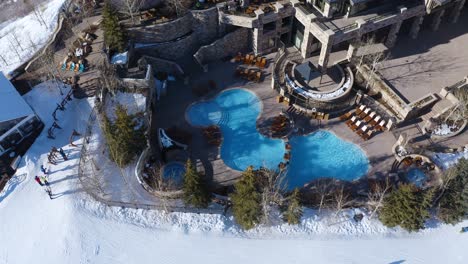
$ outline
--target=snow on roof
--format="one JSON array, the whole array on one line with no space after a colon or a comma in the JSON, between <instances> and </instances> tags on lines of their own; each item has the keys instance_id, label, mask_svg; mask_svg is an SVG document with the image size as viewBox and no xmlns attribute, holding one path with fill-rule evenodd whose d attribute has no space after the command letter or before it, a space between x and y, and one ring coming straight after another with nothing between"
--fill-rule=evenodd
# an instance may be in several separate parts
<instances>
[{"instance_id":1,"label":"snow on roof","mask_svg":"<svg viewBox=\"0 0 468 264\"><path fill-rule=\"evenodd\" d=\"M127 61L128 56L128 52L123 52L125 53L118 53L112 56L111 60L111 64L125 64Z\"/></svg>"},{"instance_id":2,"label":"snow on roof","mask_svg":"<svg viewBox=\"0 0 468 264\"><path fill-rule=\"evenodd\" d=\"M4 76L3 72L0 72L0 122L2 122L34 114L30 106L27 104L7 78Z\"/></svg>"}]
</instances>

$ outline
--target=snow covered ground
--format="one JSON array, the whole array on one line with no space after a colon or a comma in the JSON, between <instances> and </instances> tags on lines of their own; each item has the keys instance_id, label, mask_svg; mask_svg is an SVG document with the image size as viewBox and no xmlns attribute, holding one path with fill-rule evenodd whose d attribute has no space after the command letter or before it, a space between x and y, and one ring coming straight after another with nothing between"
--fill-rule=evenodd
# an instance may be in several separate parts
<instances>
[{"instance_id":1,"label":"snow covered ground","mask_svg":"<svg viewBox=\"0 0 468 264\"><path fill-rule=\"evenodd\" d=\"M77 166L80 149L67 146L68 138L74 128L84 133L87 119L92 107L92 100L74 100L63 111L58 113L58 123L64 128L57 131L55 140L48 139L44 131L24 157L17 172L0 195L0 264L43 263L51 264L76 263L143 263L150 262L167 264L178 263L221 263L225 264L252 263L405 263L468 263L468 235L459 233L461 226L468 225L468 221L456 226L441 225L431 221L423 232L410 234L398 228L388 229L376 220L370 220L366 217L358 224L351 219L352 211L345 211L339 218L327 213L318 214L312 210L308 210L300 225L296 226L277 224L271 227L259 227L247 232L240 230L235 224L231 216L179 213L166 214L160 211L109 207L92 200L82 189L77 176ZM27 94L25 98L49 127L52 122L51 113L61 98L55 86L41 85ZM49 181L56 198L51 201L42 188L33 179L35 175L40 175L40 165L45 163L47 153L52 146L63 147L70 157L69 161L62 161L54 166L50 165ZM81 146L81 139L75 143Z\"/></svg>"},{"instance_id":2,"label":"snow covered ground","mask_svg":"<svg viewBox=\"0 0 468 264\"><path fill-rule=\"evenodd\" d=\"M0 70L7 74L14 70L23 63L30 59L34 55L36 51L43 47L48 41L50 36L57 26L57 18L61 7L65 0L50 0L37 7L37 15L33 12L21 18L14 18L3 23L0 32Z\"/></svg>"}]
</instances>

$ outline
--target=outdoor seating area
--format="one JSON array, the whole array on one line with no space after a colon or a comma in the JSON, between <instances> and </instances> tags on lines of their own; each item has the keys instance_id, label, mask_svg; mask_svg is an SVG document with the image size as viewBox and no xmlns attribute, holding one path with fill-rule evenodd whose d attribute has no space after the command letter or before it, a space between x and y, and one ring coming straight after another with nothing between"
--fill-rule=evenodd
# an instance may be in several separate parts
<instances>
[{"instance_id":1,"label":"outdoor seating area","mask_svg":"<svg viewBox=\"0 0 468 264\"><path fill-rule=\"evenodd\" d=\"M243 55L239 53L234 57L234 62L240 63L244 64L237 67L235 73L236 76L243 78L247 80L255 82L261 82L263 75L262 69L266 68L267 61L265 57L257 56L250 54Z\"/></svg>"},{"instance_id":2,"label":"outdoor seating area","mask_svg":"<svg viewBox=\"0 0 468 264\"><path fill-rule=\"evenodd\" d=\"M213 125L203 129L203 134L209 144L215 146L220 146L222 139L222 137L220 129L218 126Z\"/></svg>"},{"instance_id":3,"label":"outdoor seating area","mask_svg":"<svg viewBox=\"0 0 468 264\"><path fill-rule=\"evenodd\" d=\"M87 70L87 60L84 58L92 52L92 46L91 48L92 42L98 37L94 33L94 29L90 28L82 32L81 36L76 39L73 43L73 47L68 50L67 56L63 60L61 64L61 71L69 71L77 73L77 72L81 73Z\"/></svg>"},{"instance_id":4,"label":"outdoor seating area","mask_svg":"<svg viewBox=\"0 0 468 264\"><path fill-rule=\"evenodd\" d=\"M271 136L277 138L284 137L288 132L291 129L292 125L288 117L283 114L273 117L270 128Z\"/></svg>"},{"instance_id":5,"label":"outdoor seating area","mask_svg":"<svg viewBox=\"0 0 468 264\"><path fill-rule=\"evenodd\" d=\"M389 122L383 119L376 111L369 107L363 104L355 108L357 109L348 112L339 117L340 120L345 121L346 125L354 132L358 135L364 140L368 140L377 132L387 130L385 125Z\"/></svg>"}]
</instances>

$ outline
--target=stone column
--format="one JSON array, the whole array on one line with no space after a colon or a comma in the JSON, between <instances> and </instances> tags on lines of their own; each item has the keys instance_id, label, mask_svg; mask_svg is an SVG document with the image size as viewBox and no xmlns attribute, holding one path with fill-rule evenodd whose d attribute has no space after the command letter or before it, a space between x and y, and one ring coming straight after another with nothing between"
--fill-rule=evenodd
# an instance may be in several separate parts
<instances>
[{"instance_id":1,"label":"stone column","mask_svg":"<svg viewBox=\"0 0 468 264\"><path fill-rule=\"evenodd\" d=\"M389 48L393 47L395 44L397 39L397 35L400 29L402 24L402 20L399 20L398 22L392 25L392 26L385 42L385 45Z\"/></svg>"},{"instance_id":2,"label":"stone column","mask_svg":"<svg viewBox=\"0 0 468 264\"><path fill-rule=\"evenodd\" d=\"M310 53L311 45L310 43L313 39L313 35L311 39L311 34L309 28L310 27L305 27L304 32L304 34L301 46L301 54L303 58L308 58Z\"/></svg>"},{"instance_id":3,"label":"stone column","mask_svg":"<svg viewBox=\"0 0 468 264\"><path fill-rule=\"evenodd\" d=\"M433 31L437 31L440 25L442 16L444 15L445 11L445 9L441 9L443 10L438 11L434 14L433 21L431 27Z\"/></svg>"},{"instance_id":4,"label":"stone column","mask_svg":"<svg viewBox=\"0 0 468 264\"><path fill-rule=\"evenodd\" d=\"M263 28L255 28L253 29L252 40L252 48L255 55L261 54L263 51ZM263 25L260 26L263 27Z\"/></svg>"},{"instance_id":5,"label":"stone column","mask_svg":"<svg viewBox=\"0 0 468 264\"><path fill-rule=\"evenodd\" d=\"M451 21L452 23L456 23L458 20L460 13L464 6L466 0L461 0L457 2L453 8L451 15Z\"/></svg>"},{"instance_id":6,"label":"stone column","mask_svg":"<svg viewBox=\"0 0 468 264\"><path fill-rule=\"evenodd\" d=\"M412 39L416 39L418 35L420 29L420 25L422 24L424 17L422 14L421 16L419 16L415 17L411 26L410 32L409 34Z\"/></svg>"},{"instance_id":7,"label":"stone column","mask_svg":"<svg viewBox=\"0 0 468 264\"><path fill-rule=\"evenodd\" d=\"M329 29L325 32L328 36L327 40L324 44L323 42L322 45L320 55L318 62L318 65L322 73L326 73L328 65L329 59L329 58L333 44L334 38L334 32L330 29Z\"/></svg>"},{"instance_id":8,"label":"stone column","mask_svg":"<svg viewBox=\"0 0 468 264\"><path fill-rule=\"evenodd\" d=\"M356 54L359 48L359 44L358 41L355 40L351 42L348 48L347 57L348 61L352 61L351 60Z\"/></svg>"}]
</instances>

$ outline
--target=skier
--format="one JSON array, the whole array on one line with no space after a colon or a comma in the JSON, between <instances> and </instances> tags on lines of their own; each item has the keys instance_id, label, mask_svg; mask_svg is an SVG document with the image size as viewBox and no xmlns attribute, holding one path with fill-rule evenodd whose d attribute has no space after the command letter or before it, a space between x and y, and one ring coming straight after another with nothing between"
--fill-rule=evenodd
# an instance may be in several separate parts
<instances>
[{"instance_id":1,"label":"skier","mask_svg":"<svg viewBox=\"0 0 468 264\"><path fill-rule=\"evenodd\" d=\"M41 176L39 177L41 181L45 184L45 186L49 187L50 186L46 176Z\"/></svg>"},{"instance_id":2,"label":"skier","mask_svg":"<svg viewBox=\"0 0 468 264\"><path fill-rule=\"evenodd\" d=\"M59 154L60 153L62 157L65 161L68 160L68 159L63 149L61 147L59 150Z\"/></svg>"},{"instance_id":3,"label":"skier","mask_svg":"<svg viewBox=\"0 0 468 264\"><path fill-rule=\"evenodd\" d=\"M42 164L40 168L42 172L46 175L48 175L47 169L46 169Z\"/></svg>"},{"instance_id":4,"label":"skier","mask_svg":"<svg viewBox=\"0 0 468 264\"><path fill-rule=\"evenodd\" d=\"M44 185L39 177L36 175L35 178L34 178L37 183L41 186L43 186Z\"/></svg>"}]
</instances>

